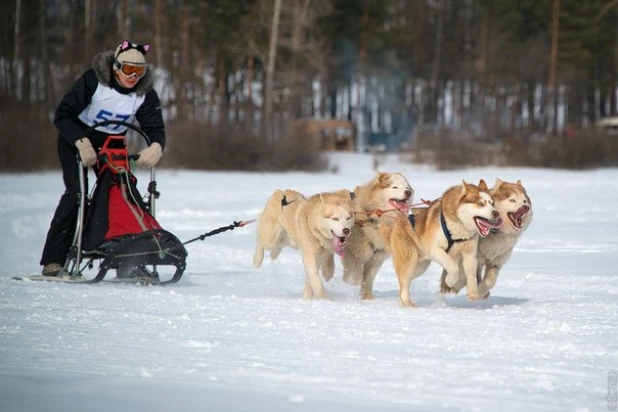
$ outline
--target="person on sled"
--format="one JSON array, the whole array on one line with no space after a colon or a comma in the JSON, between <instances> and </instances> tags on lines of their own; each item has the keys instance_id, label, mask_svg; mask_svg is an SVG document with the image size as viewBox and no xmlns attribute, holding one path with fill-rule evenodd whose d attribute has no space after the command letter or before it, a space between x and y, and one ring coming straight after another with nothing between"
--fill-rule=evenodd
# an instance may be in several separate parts
<instances>
[{"instance_id":1,"label":"person on sled","mask_svg":"<svg viewBox=\"0 0 618 412\"><path fill-rule=\"evenodd\" d=\"M79 173L76 162L78 153L82 162L87 193L87 169L96 164L98 152L109 135L126 135L127 127L115 124L99 127L85 136L90 126L108 120L120 120L130 123L135 119L152 142L150 146L142 150L136 163L138 167L150 168L160 160L165 146L166 136L159 97L153 86L154 77L147 65L145 55L151 46L132 43L125 39L115 50L102 52L94 57L92 65L73 85L57 107L54 123L59 132L57 146L65 188L50 224L40 262L43 267L42 274L46 276L58 276L62 271L70 249L77 221L79 198Z\"/></svg>"}]
</instances>

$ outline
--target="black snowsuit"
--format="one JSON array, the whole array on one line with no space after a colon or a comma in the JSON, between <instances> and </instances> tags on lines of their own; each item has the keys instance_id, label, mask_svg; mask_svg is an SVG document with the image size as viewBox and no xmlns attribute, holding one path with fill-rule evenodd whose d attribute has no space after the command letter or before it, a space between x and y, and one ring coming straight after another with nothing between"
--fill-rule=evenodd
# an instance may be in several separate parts
<instances>
[{"instance_id":1,"label":"black snowsuit","mask_svg":"<svg viewBox=\"0 0 618 412\"><path fill-rule=\"evenodd\" d=\"M85 72L75 83L59 104L55 114L54 124L59 131L57 148L65 187L65 192L61 197L50 225L40 263L44 266L51 263L65 264L73 238L78 214L79 192L79 172L77 166L77 150L74 143L85 136L89 138L95 151L99 151L109 133L95 130L86 136L85 131L90 127L79 119L79 115L92 104L92 99L99 85L106 86L114 90L106 90L108 95L113 99L115 92L119 95L127 95L133 93L140 97L141 104L133 108L133 113L141 128L154 144L155 141L165 148L165 129L158 95L153 88L153 76L151 70L147 70L146 74L133 89L122 88L113 75L114 50L98 54L93 60L93 67ZM87 168L83 170L87 194ZM127 132L117 133L123 135Z\"/></svg>"}]
</instances>

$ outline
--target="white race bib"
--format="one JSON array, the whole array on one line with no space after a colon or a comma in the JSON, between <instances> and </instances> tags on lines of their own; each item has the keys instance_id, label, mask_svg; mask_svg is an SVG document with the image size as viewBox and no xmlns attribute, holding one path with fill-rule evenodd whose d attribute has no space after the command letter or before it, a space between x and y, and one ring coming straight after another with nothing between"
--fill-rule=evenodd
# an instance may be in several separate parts
<instances>
[{"instance_id":1,"label":"white race bib","mask_svg":"<svg viewBox=\"0 0 618 412\"><path fill-rule=\"evenodd\" d=\"M99 83L90 103L82 112L78 117L85 124L89 126L108 120L116 120L130 123L135 119L135 114L145 99L145 95L139 96L135 93L125 94L120 93L108 86L105 86ZM123 134L128 127L116 124L111 124L106 126L98 126L95 130L110 134Z\"/></svg>"}]
</instances>

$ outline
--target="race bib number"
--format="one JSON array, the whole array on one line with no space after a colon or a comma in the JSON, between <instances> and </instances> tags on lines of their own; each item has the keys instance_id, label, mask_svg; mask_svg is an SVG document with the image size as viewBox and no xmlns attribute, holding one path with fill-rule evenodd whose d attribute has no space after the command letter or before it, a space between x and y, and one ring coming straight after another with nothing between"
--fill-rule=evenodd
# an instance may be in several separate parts
<instances>
[{"instance_id":1,"label":"race bib number","mask_svg":"<svg viewBox=\"0 0 618 412\"><path fill-rule=\"evenodd\" d=\"M109 111L105 110L100 110L95 117L95 122L98 123L111 120L126 122L131 118L131 114L125 114L113 113ZM126 128L126 126L119 124L110 124L105 127L106 130L124 131Z\"/></svg>"}]
</instances>

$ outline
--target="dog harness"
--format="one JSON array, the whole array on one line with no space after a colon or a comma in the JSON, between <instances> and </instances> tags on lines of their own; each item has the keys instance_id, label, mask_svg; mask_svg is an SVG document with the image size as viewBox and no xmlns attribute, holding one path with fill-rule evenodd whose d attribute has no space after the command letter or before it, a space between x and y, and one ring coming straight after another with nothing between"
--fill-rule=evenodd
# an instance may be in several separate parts
<instances>
[{"instance_id":1,"label":"dog harness","mask_svg":"<svg viewBox=\"0 0 618 412\"><path fill-rule=\"evenodd\" d=\"M453 245L455 244L453 243L464 241L469 239L453 239L451 234L446 224L443 213L441 211L440 213L440 220L442 229L445 236L447 240L448 245L446 250L444 250L448 253Z\"/></svg>"},{"instance_id":2,"label":"dog harness","mask_svg":"<svg viewBox=\"0 0 618 412\"><path fill-rule=\"evenodd\" d=\"M408 216L408 219L410 224L413 229L415 229L415 215L414 213L410 213Z\"/></svg>"},{"instance_id":3,"label":"dog harness","mask_svg":"<svg viewBox=\"0 0 618 412\"><path fill-rule=\"evenodd\" d=\"M295 201L289 202L288 202L285 195L284 195L281 200L281 206L283 207L289 205L289 204L294 202Z\"/></svg>"}]
</instances>

